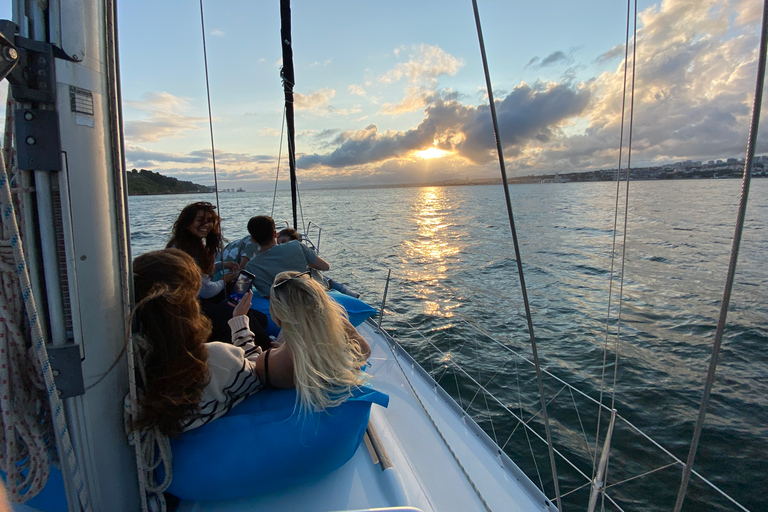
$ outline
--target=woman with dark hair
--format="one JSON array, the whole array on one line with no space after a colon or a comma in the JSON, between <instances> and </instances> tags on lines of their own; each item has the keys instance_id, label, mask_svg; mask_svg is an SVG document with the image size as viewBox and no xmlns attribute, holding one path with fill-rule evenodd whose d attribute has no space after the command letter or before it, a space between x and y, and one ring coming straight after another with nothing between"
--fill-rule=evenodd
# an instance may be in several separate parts
<instances>
[{"instance_id":1,"label":"woman with dark hair","mask_svg":"<svg viewBox=\"0 0 768 512\"><path fill-rule=\"evenodd\" d=\"M224 262L216 261L216 256L223 247L223 238L221 233L220 220L214 205L208 202L197 202L186 206L180 213L173 226L172 235L166 247L178 249L192 257L202 273L201 282L198 293L203 313L211 319L212 329L210 340L226 340L229 335L228 321L234 308L227 300L227 285L236 278L239 266L236 262L228 261ZM263 329L268 325L266 316L254 310L248 310L247 314L251 320L251 328L256 332L256 343L264 348L269 348L270 340ZM221 280L212 281L215 270L230 270L230 272L224 273Z\"/></svg>"},{"instance_id":2,"label":"woman with dark hair","mask_svg":"<svg viewBox=\"0 0 768 512\"><path fill-rule=\"evenodd\" d=\"M206 299L214 297L225 290L226 284L235 278L239 265L235 262L215 262L216 255L223 247L223 239L220 226L220 219L215 210L215 206L208 202L197 202L187 206L182 210L173 226L172 236L166 247L180 249L192 257L200 268L203 274L202 285L199 294L201 298ZM233 272L225 273L221 281L212 281L211 279L217 266L219 270L232 270Z\"/></svg>"},{"instance_id":3,"label":"woman with dark hair","mask_svg":"<svg viewBox=\"0 0 768 512\"><path fill-rule=\"evenodd\" d=\"M263 387L254 367L261 349L253 344L253 337L246 314L252 293L248 292L234 311L229 322L232 343L208 342L211 331L211 321L202 314L197 298L201 276L199 268L191 257L177 248L145 253L134 260L134 287L137 302L134 309L135 333L139 335L138 351L144 365L140 372L142 392L139 399L140 412L133 425L134 430L156 425L164 435L173 436L206 423L224 414L241 401Z\"/></svg>"}]
</instances>

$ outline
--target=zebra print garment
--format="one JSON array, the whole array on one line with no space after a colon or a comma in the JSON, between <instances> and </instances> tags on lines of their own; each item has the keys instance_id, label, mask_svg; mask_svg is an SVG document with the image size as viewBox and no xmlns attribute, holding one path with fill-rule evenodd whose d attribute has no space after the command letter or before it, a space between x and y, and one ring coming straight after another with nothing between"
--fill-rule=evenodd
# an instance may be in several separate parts
<instances>
[{"instance_id":1,"label":"zebra print garment","mask_svg":"<svg viewBox=\"0 0 768 512\"><path fill-rule=\"evenodd\" d=\"M229 320L232 336L232 344L220 342L211 342L206 344L209 354L207 362L211 379L204 389L198 413L188 419L182 427L186 431L196 428L222 416L247 397L260 390L263 386L255 371L255 361L259 355L253 341L254 334L249 328L248 316L239 316Z\"/></svg>"}]
</instances>

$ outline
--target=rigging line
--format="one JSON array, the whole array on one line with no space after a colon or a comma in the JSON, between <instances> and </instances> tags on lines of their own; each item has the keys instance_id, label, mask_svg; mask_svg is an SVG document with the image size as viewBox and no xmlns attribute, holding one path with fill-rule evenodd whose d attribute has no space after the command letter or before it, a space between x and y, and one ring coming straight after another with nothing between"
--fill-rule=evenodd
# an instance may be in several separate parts
<instances>
[{"instance_id":1,"label":"rigging line","mask_svg":"<svg viewBox=\"0 0 768 512\"><path fill-rule=\"evenodd\" d=\"M569 387L569 392L572 399L572 402L574 406L574 410L576 413L585 443L589 457L593 460L593 464L594 466L594 461L589 442L587 436L575 399L574 394L573 396L573 392ZM591 477L594 478L594 473Z\"/></svg>"},{"instance_id":2,"label":"rigging line","mask_svg":"<svg viewBox=\"0 0 768 512\"><path fill-rule=\"evenodd\" d=\"M627 235L628 223L628 206L630 186L631 159L633 127L635 84L636 70L636 56L637 40L636 36L637 24L637 0L634 0L634 20L632 75L632 80L630 89L629 129L627 159L627 168L625 194L623 234L622 247L622 253L620 269L619 304L618 308L614 371L611 404L610 408L612 411L615 407L615 401L618 369L620 332L623 306L623 292L626 258Z\"/></svg>"},{"instance_id":3,"label":"rigging line","mask_svg":"<svg viewBox=\"0 0 768 512\"><path fill-rule=\"evenodd\" d=\"M300 192L300 190L298 184L298 179L297 181L296 191L297 193L297 201L301 218L302 224L302 229L306 235L307 232L307 228L303 215L303 209L301 201Z\"/></svg>"},{"instance_id":4,"label":"rigging line","mask_svg":"<svg viewBox=\"0 0 768 512\"><path fill-rule=\"evenodd\" d=\"M495 138L503 184L508 216L513 240L522 296L524 303L533 356L535 364L540 397L541 400L551 468L557 509L562 511L559 486L554 451L551 441L551 433L550 424L547 412L542 378L533 326L532 317L525 282L519 245L514 220L508 183L493 94L487 58L477 2L477 0L472 0L473 9L484 71Z\"/></svg>"},{"instance_id":5,"label":"rigging line","mask_svg":"<svg viewBox=\"0 0 768 512\"><path fill-rule=\"evenodd\" d=\"M677 465L677 462L673 462L663 466L653 469L638 475L633 476L627 479L614 483L605 486L606 490L629 482L649 475L676 465Z\"/></svg>"},{"instance_id":6,"label":"rigging line","mask_svg":"<svg viewBox=\"0 0 768 512\"><path fill-rule=\"evenodd\" d=\"M682 461L635 425L620 414L616 414L616 418L621 421L631 429L673 460L678 464L683 465ZM426 336L396 311L390 310L393 315L400 317L405 324L418 334L430 345L442 353L438 347L431 340L432 338ZM598 405L598 401L576 388L567 383L555 375L545 370L544 373L558 381L570 390L575 391L580 395ZM517 421L518 426L522 424L526 432L532 428L527 423L540 414L540 409L528 420L524 420L522 414L519 416L509 410L509 414ZM714 484L695 471L691 472L705 483L737 505L740 506L736 501L725 493ZM489 336L490 339L522 360L532 365L532 362L509 348L497 340ZM491 393L486 390L484 390L500 404L502 403ZM514 433L513 432L501 448L504 449ZM516 369L514 374L519 375L519 370L517 370L517 359L514 359ZM471 376L462 370L463 373L469 377ZM540 440L544 441L544 439L537 435ZM602 408L608 408L604 405L601 405ZM462 320L471 326L466 320ZM447 366L443 372L447 372ZM562 392L562 388L558 393ZM479 383L478 386L482 387Z\"/></svg>"},{"instance_id":7,"label":"rigging line","mask_svg":"<svg viewBox=\"0 0 768 512\"><path fill-rule=\"evenodd\" d=\"M617 413L615 418L621 421L633 431L682 467L684 462L667 449L652 438L645 432L622 415ZM460 319L503 349L508 351L528 364L533 365L531 361L465 319ZM597 400L575 387L569 384L556 375L545 369L544 373L604 410L609 410L606 405L599 404ZM693 475L741 509L747 512L749 511L712 482L696 471L692 470ZM420 336L430 345L442 353L438 347L432 342L432 338L425 335L402 315L396 311L387 309L390 313L401 319L405 325ZM514 418L518 425L522 424L527 437L530 428L525 420L511 411L508 412ZM501 447L503 451L514 434L514 430ZM517 359L513 359L516 367L515 374L520 373L517 369ZM489 393L497 402L501 403L494 395ZM445 366L443 376L449 368ZM435 379L439 383L440 379ZM535 415L538 416L539 410ZM518 388L518 396L520 392Z\"/></svg>"},{"instance_id":8,"label":"rigging line","mask_svg":"<svg viewBox=\"0 0 768 512\"><path fill-rule=\"evenodd\" d=\"M528 432L524 425L523 431L525 435L531 455L534 464L541 489L544 489L544 487L541 475L536 458L534 454L531 440ZM517 361L515 358L515 371L518 396L518 403L521 419L523 415L523 409L522 405L519 372L517 365ZM520 420L513 430L501 450L503 450L509 442L520 424L521 420Z\"/></svg>"},{"instance_id":9,"label":"rigging line","mask_svg":"<svg viewBox=\"0 0 768 512\"><path fill-rule=\"evenodd\" d=\"M470 374L455 362L450 361L454 371L454 376L458 370L475 385L479 387L499 405L528 430L534 434L538 439L548 445L549 441L544 438L531 427L528 423L540 414L541 410L538 411L526 421L521 417L519 417L505 404L489 391ZM582 471L562 453L550 445L554 453L556 454L581 475L589 481L589 476ZM552 399L547 403L551 403L568 385L564 385ZM425 340L433 346L436 350L440 351L426 336ZM399 347L404 351L403 347Z\"/></svg>"},{"instance_id":10,"label":"rigging line","mask_svg":"<svg viewBox=\"0 0 768 512\"><path fill-rule=\"evenodd\" d=\"M277 166L277 169L275 181L275 186L273 196L272 208L269 216L274 218L274 213L275 205L278 183L282 153L282 147L284 134L285 124L285 115L286 117L285 106L283 112L283 118L281 124L281 133Z\"/></svg>"},{"instance_id":11,"label":"rigging line","mask_svg":"<svg viewBox=\"0 0 768 512\"><path fill-rule=\"evenodd\" d=\"M620 136L615 198L611 260L608 296L608 309L606 318L605 337L603 348L603 361L600 381L599 402L602 407L609 338L610 315L613 293L614 274L616 254L616 245L621 175L625 119L626 96L628 65L628 56L631 0L627 0L627 15L625 37L625 51L623 81ZM596 469L597 455L599 453L600 431L602 415L599 409L598 413L593 460L592 477L594 479Z\"/></svg>"},{"instance_id":12,"label":"rigging line","mask_svg":"<svg viewBox=\"0 0 768 512\"><path fill-rule=\"evenodd\" d=\"M603 497L608 500L616 507L619 512L625 512L623 508L612 498L608 495L604 493L603 492Z\"/></svg>"},{"instance_id":13,"label":"rigging line","mask_svg":"<svg viewBox=\"0 0 768 512\"><path fill-rule=\"evenodd\" d=\"M758 67L751 125L744 170L741 194L727 275L710 362L700 409L681 483L675 508L675 512L679 512L683 505L705 418L715 375L731 294L744 224L756 142L758 131L765 75L768 40L768 0L764 0Z\"/></svg>"},{"instance_id":14,"label":"rigging line","mask_svg":"<svg viewBox=\"0 0 768 512\"><path fill-rule=\"evenodd\" d=\"M206 83L207 98L208 116L211 142L212 156L216 201L219 218L221 218L221 209L219 203L219 195L216 162L215 153L214 134L212 118L212 112L210 91L207 52L205 32L204 12L203 5L203 0L200 0L200 9L202 36L204 62Z\"/></svg>"},{"instance_id":15,"label":"rigging line","mask_svg":"<svg viewBox=\"0 0 768 512\"><path fill-rule=\"evenodd\" d=\"M563 498L567 496L585 488L591 485L591 482L587 482L575 488L562 494L561 497Z\"/></svg>"},{"instance_id":16,"label":"rigging line","mask_svg":"<svg viewBox=\"0 0 768 512\"><path fill-rule=\"evenodd\" d=\"M617 317L613 382L611 393L611 410L615 412L616 393L617 389L620 348L621 325L623 306L623 291L626 262L626 252L628 233L628 211L631 176L631 164L635 90L636 74L637 25L637 0L634 1L633 43L632 66L632 79L630 89L629 128L627 158L627 168L626 177L622 250L620 273L619 300ZM609 461L608 459L602 481L607 482L609 473ZM603 503L607 497L603 492Z\"/></svg>"},{"instance_id":17,"label":"rigging line","mask_svg":"<svg viewBox=\"0 0 768 512\"><path fill-rule=\"evenodd\" d=\"M418 403L447 449L454 459L459 468L476 494L477 497L484 506L487 511L491 512L491 508L485 499L474 481L447 440L418 394L415 389L413 384L409 378L400 360L402 356L398 357L397 348L407 355L407 354L393 338L389 337L389 339L385 338L392 354L395 362L400 369L410 389L413 396Z\"/></svg>"}]
</instances>

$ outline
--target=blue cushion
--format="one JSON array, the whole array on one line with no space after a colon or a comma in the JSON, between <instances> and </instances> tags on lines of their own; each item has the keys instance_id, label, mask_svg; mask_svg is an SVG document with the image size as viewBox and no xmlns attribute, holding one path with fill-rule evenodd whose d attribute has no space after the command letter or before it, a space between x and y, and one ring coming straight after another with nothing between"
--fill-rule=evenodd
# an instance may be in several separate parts
<instances>
[{"instance_id":1,"label":"blue cushion","mask_svg":"<svg viewBox=\"0 0 768 512\"><path fill-rule=\"evenodd\" d=\"M376 309L364 302L358 299L341 293L335 290L328 291L328 293L334 300L344 307L348 314L350 323L356 327L362 323L368 318L376 314Z\"/></svg>"},{"instance_id":2,"label":"blue cushion","mask_svg":"<svg viewBox=\"0 0 768 512\"><path fill-rule=\"evenodd\" d=\"M368 423L371 404L388 405L388 395L364 387L356 395L337 407L301 417L295 410L296 390L263 390L245 400L226 415L207 424L192 430L171 441L173 461L173 479L167 491L182 499L207 501L232 499L277 491L318 478L340 467L353 456L364 435Z\"/></svg>"},{"instance_id":3,"label":"blue cushion","mask_svg":"<svg viewBox=\"0 0 768 512\"><path fill-rule=\"evenodd\" d=\"M43 512L66 512L69 510L67 502L62 473L60 470L51 465L50 472L48 480L42 490L35 496L24 503L27 506ZM5 483L6 479L6 474L0 470L0 477Z\"/></svg>"},{"instance_id":4,"label":"blue cushion","mask_svg":"<svg viewBox=\"0 0 768 512\"><path fill-rule=\"evenodd\" d=\"M350 323L356 327L362 323L369 317L375 315L377 311L372 307L366 303L356 298L341 293L335 290L327 292L331 298L344 307L348 314ZM251 308L266 315L268 320L268 324L265 330L268 335L277 336L281 329L272 321L269 310L269 299L254 295L251 302Z\"/></svg>"},{"instance_id":5,"label":"blue cushion","mask_svg":"<svg viewBox=\"0 0 768 512\"><path fill-rule=\"evenodd\" d=\"M265 330L268 335L277 336L281 329L272 321L269 309L269 299L261 297L255 292L251 301L251 309L258 311L266 315L268 323Z\"/></svg>"}]
</instances>

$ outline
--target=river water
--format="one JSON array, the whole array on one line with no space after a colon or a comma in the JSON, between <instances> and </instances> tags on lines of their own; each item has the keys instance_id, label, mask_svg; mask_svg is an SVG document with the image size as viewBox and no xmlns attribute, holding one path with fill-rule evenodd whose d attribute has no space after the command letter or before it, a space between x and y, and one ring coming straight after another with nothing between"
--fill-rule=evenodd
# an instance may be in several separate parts
<instances>
[{"instance_id":1,"label":"river water","mask_svg":"<svg viewBox=\"0 0 768 512\"><path fill-rule=\"evenodd\" d=\"M597 431L601 447L610 415L598 415L594 399L615 406L621 418L615 425L608 476L609 494L625 510L672 510L682 470L670 458L634 430L639 428L672 454L685 461L699 407L726 277L740 189L740 180L637 181L630 184L626 238L623 233L624 187L619 192L618 229L613 250L616 183L540 184L512 186L511 193L538 355L547 373L543 379L555 446L577 469L558 458L557 466L565 510L585 510L589 492L579 471L590 477ZM522 427L511 413L528 421L537 434L544 436L535 373L529 363L532 351L502 188L498 186L302 190L299 223L312 221L310 232L315 239L320 225L320 253L332 266L328 276L347 284L373 305L380 306L388 270L392 274L383 324L552 498L554 491L546 447ZM726 331L695 469L751 510L768 510L764 494L768 484L768 239L768 180L753 181ZM132 255L165 247L171 226L182 206L197 200L216 201L213 194L130 197ZM246 235L246 221L253 215L272 213L272 192L220 194L224 234L231 240ZM727 499L694 478L683 510L738 510ZM279 191L273 216L278 221L290 219L288 191ZM493 393L497 400L476 394L477 382ZM606 500L606 510L617 509Z\"/></svg>"}]
</instances>

